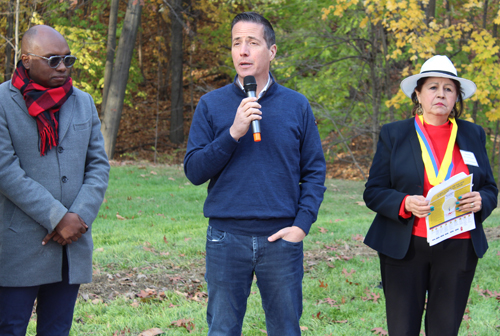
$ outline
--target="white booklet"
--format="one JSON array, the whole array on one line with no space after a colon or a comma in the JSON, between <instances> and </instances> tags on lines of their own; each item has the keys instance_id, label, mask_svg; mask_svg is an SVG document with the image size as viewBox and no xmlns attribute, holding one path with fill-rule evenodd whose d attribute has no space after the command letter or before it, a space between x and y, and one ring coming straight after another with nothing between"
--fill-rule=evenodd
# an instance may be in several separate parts
<instances>
[{"instance_id":1,"label":"white booklet","mask_svg":"<svg viewBox=\"0 0 500 336\"><path fill-rule=\"evenodd\" d=\"M472 190L472 174L468 175L462 172L454 176L429 190L426 198L434 208L430 215L426 217L427 235L427 240L430 246L432 246L442 241L461 233L475 229L474 215L472 211L466 212L456 210L457 206L458 197Z\"/></svg>"}]
</instances>

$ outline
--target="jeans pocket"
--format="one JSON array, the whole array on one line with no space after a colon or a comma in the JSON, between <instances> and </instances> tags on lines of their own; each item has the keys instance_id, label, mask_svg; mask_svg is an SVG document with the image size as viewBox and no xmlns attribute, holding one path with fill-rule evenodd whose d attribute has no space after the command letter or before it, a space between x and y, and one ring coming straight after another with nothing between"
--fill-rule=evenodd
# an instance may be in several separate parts
<instances>
[{"instance_id":1,"label":"jeans pocket","mask_svg":"<svg viewBox=\"0 0 500 336\"><path fill-rule=\"evenodd\" d=\"M281 241L284 246L293 247L302 247L303 243L303 241L297 242L293 242L286 240L282 238Z\"/></svg>"},{"instance_id":2,"label":"jeans pocket","mask_svg":"<svg viewBox=\"0 0 500 336\"><path fill-rule=\"evenodd\" d=\"M219 230L209 225L207 229L207 241L211 242L215 242L215 243L224 241L226 236L226 232L224 231Z\"/></svg>"}]
</instances>

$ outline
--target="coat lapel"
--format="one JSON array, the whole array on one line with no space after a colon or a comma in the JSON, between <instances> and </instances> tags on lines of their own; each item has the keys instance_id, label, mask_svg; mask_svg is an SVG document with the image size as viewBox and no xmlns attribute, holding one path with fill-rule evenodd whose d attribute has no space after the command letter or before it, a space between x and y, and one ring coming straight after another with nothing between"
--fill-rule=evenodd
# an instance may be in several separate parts
<instances>
[{"instance_id":1,"label":"coat lapel","mask_svg":"<svg viewBox=\"0 0 500 336\"><path fill-rule=\"evenodd\" d=\"M471 142L471 139L467 139L467 132L464 128L468 125L465 123L460 123L457 121L458 126L457 139L456 139L459 149L462 150L472 152L475 156L474 149L475 151L474 143L478 141L478 138ZM467 165L469 170L469 174L473 174L473 190L475 190L474 187L479 185L480 168L472 165Z\"/></svg>"},{"instance_id":2,"label":"coat lapel","mask_svg":"<svg viewBox=\"0 0 500 336\"><path fill-rule=\"evenodd\" d=\"M410 126L406 131L407 131L409 135L409 139L415 162L415 166L418 172L418 174L422 188L423 188L424 182L425 167L422 158L422 153L416 131L414 125L414 118L412 118L411 128Z\"/></svg>"},{"instance_id":3,"label":"coat lapel","mask_svg":"<svg viewBox=\"0 0 500 336\"><path fill-rule=\"evenodd\" d=\"M11 96L13 100L21 109L21 110L33 119L33 122L36 123L35 119L30 116L24 99L22 95L18 89L13 86L12 82L10 82L10 90Z\"/></svg>"},{"instance_id":4,"label":"coat lapel","mask_svg":"<svg viewBox=\"0 0 500 336\"><path fill-rule=\"evenodd\" d=\"M68 130L70 125L73 118L74 112L75 110L74 105L76 101L74 90L73 93L62 106L59 112L59 124L58 129L59 139L59 143L61 143Z\"/></svg>"}]
</instances>

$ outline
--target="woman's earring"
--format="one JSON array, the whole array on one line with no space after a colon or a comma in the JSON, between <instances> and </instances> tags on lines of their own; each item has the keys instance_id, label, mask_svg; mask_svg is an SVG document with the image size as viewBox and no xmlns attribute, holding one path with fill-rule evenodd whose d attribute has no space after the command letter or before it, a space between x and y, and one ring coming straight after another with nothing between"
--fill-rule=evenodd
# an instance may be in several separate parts
<instances>
[{"instance_id":1,"label":"woman's earring","mask_svg":"<svg viewBox=\"0 0 500 336\"><path fill-rule=\"evenodd\" d=\"M420 102L416 110L416 114L419 115L423 115L423 110L421 105Z\"/></svg>"},{"instance_id":2,"label":"woman's earring","mask_svg":"<svg viewBox=\"0 0 500 336\"><path fill-rule=\"evenodd\" d=\"M450 113L449 118L455 118L456 114L455 106Z\"/></svg>"}]
</instances>

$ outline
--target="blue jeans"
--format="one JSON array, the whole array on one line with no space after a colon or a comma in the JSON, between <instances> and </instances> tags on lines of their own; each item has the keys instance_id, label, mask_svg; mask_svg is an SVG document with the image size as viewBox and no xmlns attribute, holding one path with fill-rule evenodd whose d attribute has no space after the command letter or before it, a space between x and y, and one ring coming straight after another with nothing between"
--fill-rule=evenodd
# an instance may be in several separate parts
<instances>
[{"instance_id":1,"label":"blue jeans","mask_svg":"<svg viewBox=\"0 0 500 336\"><path fill-rule=\"evenodd\" d=\"M208 294L207 320L209 328L208 336L240 336L248 298L254 274L257 278L257 284L261 293L262 303L266 318L266 328L269 336L292 336L301 334L299 323L302 312L303 246L302 242L296 243L286 241L282 239L272 243L267 240L267 236L257 237L237 235L221 231L209 226L207 232L206 255L206 271L205 278L207 282Z\"/></svg>"},{"instance_id":2,"label":"blue jeans","mask_svg":"<svg viewBox=\"0 0 500 336\"><path fill-rule=\"evenodd\" d=\"M0 287L0 336L24 336L30 319L35 299L37 299L37 336L68 336L72 324L74 308L80 285L76 284L71 286L68 281L68 265L65 251L63 257L62 281L60 282L37 286L25 287Z\"/></svg>"}]
</instances>

